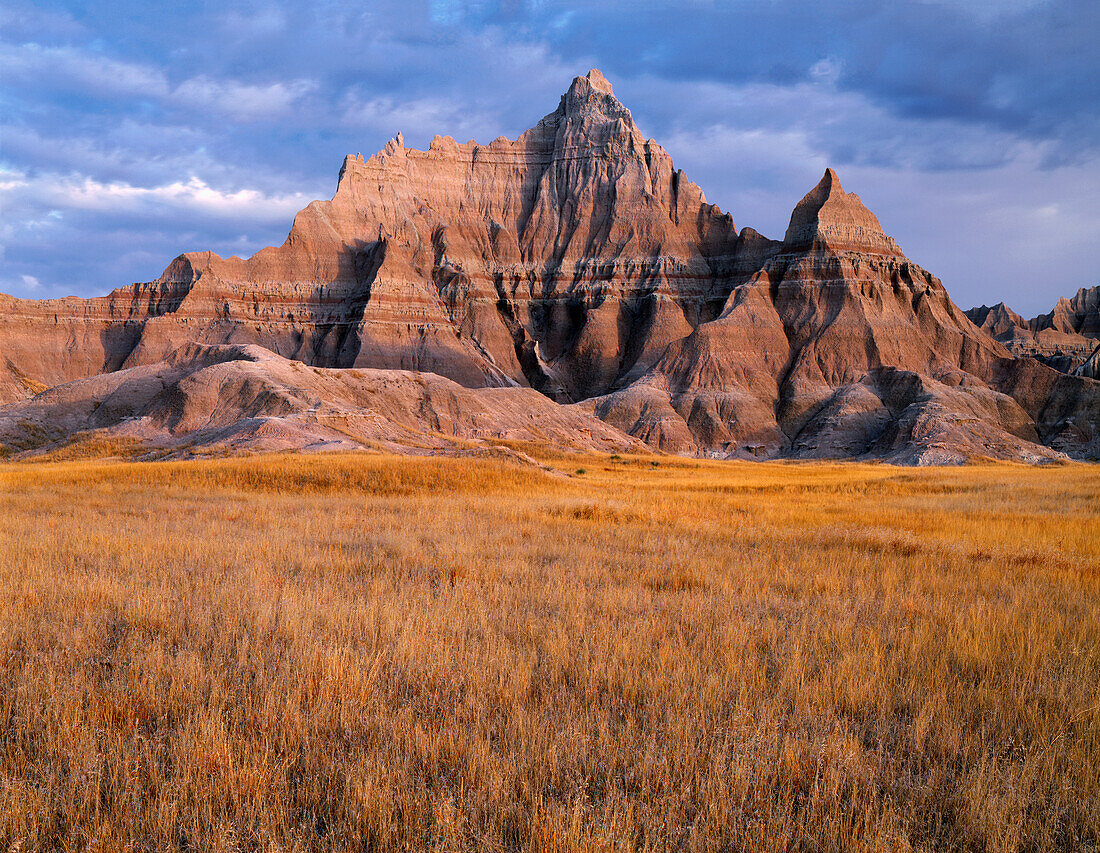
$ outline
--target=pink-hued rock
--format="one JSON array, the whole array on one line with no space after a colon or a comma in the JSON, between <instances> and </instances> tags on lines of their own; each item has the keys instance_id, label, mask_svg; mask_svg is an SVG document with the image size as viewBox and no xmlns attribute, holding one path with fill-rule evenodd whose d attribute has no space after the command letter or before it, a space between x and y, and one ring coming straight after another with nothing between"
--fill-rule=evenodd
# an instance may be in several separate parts
<instances>
[{"instance_id":1,"label":"pink-hued rock","mask_svg":"<svg viewBox=\"0 0 1100 853\"><path fill-rule=\"evenodd\" d=\"M65 307L23 302L14 323L0 330L0 348L27 377L48 385L120 366L151 363L188 341L256 344L310 364L410 369L437 372L469 386L532 384L567 400L599 393L635 365L647 366L672 341L691 331L692 318L705 311L719 269L736 238L732 219L707 203L701 191L674 168L667 151L643 137L601 73L576 78L556 110L514 141L500 138L485 146L436 137L426 152L406 148L399 136L372 158L347 157L332 201L312 203L298 214L285 244L244 259L192 252L175 260L157 282L123 289L102 300L73 300ZM24 337L14 326L35 328L33 336ZM38 350L67 354L41 359Z\"/></svg>"},{"instance_id":2,"label":"pink-hued rock","mask_svg":"<svg viewBox=\"0 0 1100 853\"><path fill-rule=\"evenodd\" d=\"M1033 357L1062 372L1090 376L1089 369L1079 370L1100 343L1100 286L1082 289L1071 299L1060 298L1051 312L1026 321L1002 302L992 307L983 306L970 309L965 313L973 322L997 340L1005 344L1015 355Z\"/></svg>"},{"instance_id":3,"label":"pink-hued rock","mask_svg":"<svg viewBox=\"0 0 1100 853\"><path fill-rule=\"evenodd\" d=\"M179 256L155 282L124 287L103 298L36 301L0 297L0 401L18 401L50 386L103 373L178 361L192 345L265 348L283 359L239 370L276 372L289 388L292 362L328 370L412 371L441 376L469 389L520 389L541 407L570 403L649 445L674 452L752 457L873 456L909 461L949 461L978 456L1035 459L1053 455L1037 443L1056 441L1069 453L1090 454L1100 429L1096 383L1086 377L1048 377L1042 365L1011 367L1018 319L1004 308L980 317L981 330L953 304L939 280L909 260L856 195L845 192L832 168L796 206L783 241L770 240L711 205L655 141L644 138L600 71L575 78L555 110L514 141L502 137L485 145L436 136L425 152L406 147L400 133L375 155L346 157L334 197L299 211L286 242L245 259L198 252ZM1060 305L1032 336L1093 334L1097 299L1084 292ZM226 418L244 404L230 393ZM483 404L456 392L455 406ZM1047 411L1074 418L1072 430ZM1063 401L1049 410L1043 392Z\"/></svg>"},{"instance_id":4,"label":"pink-hued rock","mask_svg":"<svg viewBox=\"0 0 1100 853\"><path fill-rule=\"evenodd\" d=\"M1038 429L1034 414L996 386L1012 354L981 331L953 304L939 280L904 257L858 200L844 193L831 170L795 210L787 239L765 259L758 273L734 283L720 313L668 348L662 358L632 385L586 402L598 416L654 445L675 452L760 457L835 458L870 456L909 463L958 461L980 457L1036 461L1061 456L1038 443L1062 428L1055 422ZM1084 413L1081 421L1086 435L1096 435L1100 415ZM1100 389L1078 384L1081 399L1092 399ZM1091 453L1091 437L1080 445Z\"/></svg>"},{"instance_id":5,"label":"pink-hued rock","mask_svg":"<svg viewBox=\"0 0 1100 853\"><path fill-rule=\"evenodd\" d=\"M784 238L784 246L793 249L806 249L813 248L894 257L904 257L900 247L884 233L876 216L864 206L858 195L844 192L836 172L829 167L816 187L803 197L794 210Z\"/></svg>"},{"instance_id":6,"label":"pink-hued rock","mask_svg":"<svg viewBox=\"0 0 1100 853\"><path fill-rule=\"evenodd\" d=\"M187 455L212 451L377 449L410 453L498 448L508 442L538 443L566 450L609 452L641 451L646 446L574 406L562 406L529 388L467 388L434 374L395 370L319 368L288 360L256 345L188 345L170 354L164 361L73 381L0 409L0 443L25 456L48 451L76 437L124 438L138 440L149 453Z\"/></svg>"}]
</instances>

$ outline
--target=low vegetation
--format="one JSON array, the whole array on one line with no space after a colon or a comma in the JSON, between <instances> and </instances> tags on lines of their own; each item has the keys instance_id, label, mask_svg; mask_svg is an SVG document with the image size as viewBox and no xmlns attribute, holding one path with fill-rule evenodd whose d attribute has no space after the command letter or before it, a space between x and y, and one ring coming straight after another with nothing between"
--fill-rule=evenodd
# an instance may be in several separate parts
<instances>
[{"instance_id":1,"label":"low vegetation","mask_svg":"<svg viewBox=\"0 0 1100 853\"><path fill-rule=\"evenodd\" d=\"M542 457L547 469L495 460L299 455L151 463L82 459L0 467L0 850L986 850L1095 849L1100 837L1100 477L1095 468L992 466L917 471L870 465L731 464L630 457Z\"/></svg>"}]
</instances>

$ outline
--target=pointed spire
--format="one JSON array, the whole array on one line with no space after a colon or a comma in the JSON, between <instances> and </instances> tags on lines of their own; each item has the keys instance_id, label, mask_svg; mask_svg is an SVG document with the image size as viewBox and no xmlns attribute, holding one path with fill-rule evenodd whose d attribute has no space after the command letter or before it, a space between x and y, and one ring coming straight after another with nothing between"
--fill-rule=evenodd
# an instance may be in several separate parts
<instances>
[{"instance_id":1,"label":"pointed spire","mask_svg":"<svg viewBox=\"0 0 1100 853\"><path fill-rule=\"evenodd\" d=\"M573 102L585 102L601 96L606 96L618 103L615 98L612 86L603 74L597 69L593 68L584 76L578 76L574 78L565 96L566 100Z\"/></svg>"},{"instance_id":2,"label":"pointed spire","mask_svg":"<svg viewBox=\"0 0 1100 853\"><path fill-rule=\"evenodd\" d=\"M584 76L576 76L560 102L556 116L573 116L590 115L601 116L608 119L622 119L629 127L633 129L633 120L629 111L615 96L611 84L598 69L593 68Z\"/></svg>"},{"instance_id":3,"label":"pointed spire","mask_svg":"<svg viewBox=\"0 0 1100 853\"><path fill-rule=\"evenodd\" d=\"M602 73L597 68L593 68L587 73L586 77L593 89L604 92L610 95L614 94L613 89L610 83Z\"/></svg>"},{"instance_id":4,"label":"pointed spire","mask_svg":"<svg viewBox=\"0 0 1100 853\"><path fill-rule=\"evenodd\" d=\"M828 167L818 184L800 200L793 212L783 242L792 248L806 248L817 245L831 249L856 251L901 256L902 252L895 242L884 233L876 216L864 206L858 195L845 192L835 171Z\"/></svg>"},{"instance_id":5,"label":"pointed spire","mask_svg":"<svg viewBox=\"0 0 1100 853\"><path fill-rule=\"evenodd\" d=\"M822 208L835 193L842 197L847 195L842 188L839 177L831 167L826 169L825 173L816 186L802 198L793 210L788 232L793 228L810 224L816 221Z\"/></svg>"}]
</instances>

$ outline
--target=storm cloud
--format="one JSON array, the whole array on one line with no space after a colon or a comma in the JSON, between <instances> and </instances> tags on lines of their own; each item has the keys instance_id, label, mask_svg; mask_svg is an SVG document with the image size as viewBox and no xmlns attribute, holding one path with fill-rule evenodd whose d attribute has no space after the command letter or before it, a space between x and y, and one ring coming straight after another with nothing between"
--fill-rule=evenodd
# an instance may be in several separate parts
<instances>
[{"instance_id":1,"label":"storm cloud","mask_svg":"<svg viewBox=\"0 0 1100 853\"><path fill-rule=\"evenodd\" d=\"M154 279L175 254L197 248L242 255L283 240L295 211L314 198L331 197L344 154L376 151L399 130L412 146L425 147L435 132L484 141L518 134L552 110L573 76L601 67L636 120L737 223L780 237L792 207L830 164L848 188L860 194L912 259L939 275L961 306L1004 299L1027 315L1047 309L1056 298L1097 282L1096 245L1100 230L1100 54L1093 41L1100 22L1096 3L1049 0L898 2L859 0L575 4L541 0L464 3L238 3L16 2L0 12L0 289L20 296L94 295L131 281Z\"/></svg>"}]
</instances>

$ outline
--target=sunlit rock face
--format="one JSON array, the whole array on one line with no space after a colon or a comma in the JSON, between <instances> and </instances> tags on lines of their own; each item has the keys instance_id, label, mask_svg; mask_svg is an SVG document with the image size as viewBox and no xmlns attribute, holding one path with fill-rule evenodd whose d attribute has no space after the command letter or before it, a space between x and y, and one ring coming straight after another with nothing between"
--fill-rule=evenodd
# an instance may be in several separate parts
<instances>
[{"instance_id":1,"label":"sunlit rock face","mask_svg":"<svg viewBox=\"0 0 1100 853\"><path fill-rule=\"evenodd\" d=\"M1090 358L1100 345L1100 286L1089 288L1081 288L1073 298L1060 298L1051 312L1026 320L1001 302L991 307L983 306L970 309L965 313L976 324L1019 356L1031 356L1060 371L1096 378L1095 360Z\"/></svg>"},{"instance_id":2,"label":"sunlit rock face","mask_svg":"<svg viewBox=\"0 0 1100 853\"><path fill-rule=\"evenodd\" d=\"M729 276L726 301L714 319L697 323L690 334L670 345L656 364L636 381L588 403L599 416L654 445L670 451L755 457L840 458L868 456L912 463L949 463L979 457L1038 460L1051 454L1035 444L1054 440L1065 451L1088 456L1096 451L1098 388L1074 379L1064 386L1046 385L1048 369L1033 362L1013 372L1004 367L1014 361L1006 347L978 328L954 305L938 279L907 259L856 195L845 193L835 172L828 170L816 187L797 204L783 242L758 246L756 272ZM1045 392L1086 402L1064 417L1038 418ZM1020 393L1019 401L1005 391L1010 387Z\"/></svg>"},{"instance_id":3,"label":"sunlit rock face","mask_svg":"<svg viewBox=\"0 0 1100 853\"><path fill-rule=\"evenodd\" d=\"M939 280L910 261L856 194L846 193L833 169L796 205L783 241L769 240L711 205L656 142L644 138L600 71L576 78L553 111L516 140L500 138L486 145L437 136L425 152L406 148L400 134L372 157L348 156L333 199L311 203L297 215L285 243L245 259L193 252L175 259L157 281L123 288L103 298L37 301L0 298L0 400L16 400L72 379L160 362L190 344L260 346L288 359L323 368L400 369L438 374L467 387L528 386L561 404L576 403L623 432L664 450L759 458L876 456L916 462L1050 454L1035 443L1054 443L1070 453L1090 454L1097 433L1096 386L1086 375L1050 379L1034 361L1018 367L998 330L1015 322L1006 314L979 328L953 304ZM1090 329L1089 296L1058 306L1048 325L1060 335ZM1065 417L1050 419L1049 395L1060 397Z\"/></svg>"}]
</instances>

